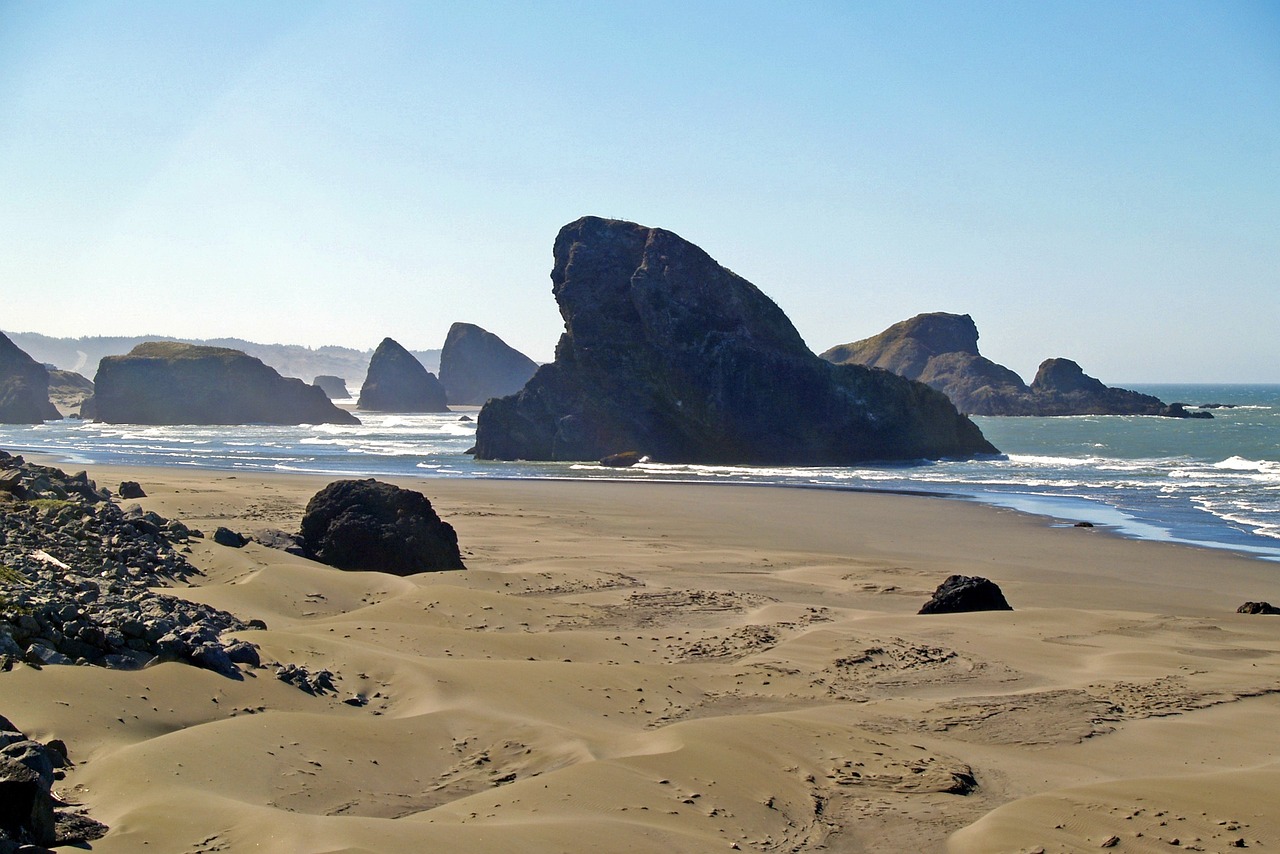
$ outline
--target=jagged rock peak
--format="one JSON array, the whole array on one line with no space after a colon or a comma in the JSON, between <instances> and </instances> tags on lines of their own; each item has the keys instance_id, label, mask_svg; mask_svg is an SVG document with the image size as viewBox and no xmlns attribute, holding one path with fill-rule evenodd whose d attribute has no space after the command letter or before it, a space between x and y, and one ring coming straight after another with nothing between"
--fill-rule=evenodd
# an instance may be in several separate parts
<instances>
[{"instance_id":1,"label":"jagged rock peak","mask_svg":"<svg viewBox=\"0 0 1280 854\"><path fill-rule=\"evenodd\" d=\"M440 376L449 403L460 405L481 405L491 398L505 396L519 391L538 369L534 361L508 345L496 335L470 323L456 322L450 327L441 353Z\"/></svg>"},{"instance_id":2,"label":"jagged rock peak","mask_svg":"<svg viewBox=\"0 0 1280 854\"><path fill-rule=\"evenodd\" d=\"M62 418L57 409L49 400L49 370L31 357L4 334L0 332L0 423L38 424L46 420L56 420Z\"/></svg>"},{"instance_id":3,"label":"jagged rock peak","mask_svg":"<svg viewBox=\"0 0 1280 854\"><path fill-rule=\"evenodd\" d=\"M978 330L970 316L931 312L897 323L874 337L831 348L821 357L838 364L860 364L883 369L927 384L947 395L961 411L974 415L1009 416L1049 416L1094 414L1149 415L1203 418L1213 417L1208 412L1189 412L1179 404L1166 405L1155 397L1124 389L1107 387L1100 381L1085 374L1078 364L1068 359L1045 360L1030 387L1015 372L980 355L977 349Z\"/></svg>"},{"instance_id":4,"label":"jagged rock peak","mask_svg":"<svg viewBox=\"0 0 1280 854\"><path fill-rule=\"evenodd\" d=\"M942 394L882 371L830 364L814 356L780 308L754 285L715 262L705 251L671 232L623 221L586 217L564 227L555 239L552 290L566 325L552 364L542 366L519 393L487 402L477 421L477 457L495 459L597 460L629 450L661 462L722 462L835 465L867 460L962 456L995 451L972 423L958 413Z\"/></svg>"},{"instance_id":5,"label":"jagged rock peak","mask_svg":"<svg viewBox=\"0 0 1280 854\"><path fill-rule=\"evenodd\" d=\"M358 424L358 419L333 405L320 389L296 378L285 378L259 360L235 349L162 341L141 343L126 355L103 357L94 382L94 395L83 403L82 414L109 423L160 424L315 424L319 423Z\"/></svg>"},{"instance_id":6,"label":"jagged rock peak","mask_svg":"<svg viewBox=\"0 0 1280 854\"><path fill-rule=\"evenodd\" d=\"M384 339L373 354L357 405L358 409L372 411L415 413L448 412L444 388L434 374L430 373L407 349L389 337Z\"/></svg>"}]
</instances>

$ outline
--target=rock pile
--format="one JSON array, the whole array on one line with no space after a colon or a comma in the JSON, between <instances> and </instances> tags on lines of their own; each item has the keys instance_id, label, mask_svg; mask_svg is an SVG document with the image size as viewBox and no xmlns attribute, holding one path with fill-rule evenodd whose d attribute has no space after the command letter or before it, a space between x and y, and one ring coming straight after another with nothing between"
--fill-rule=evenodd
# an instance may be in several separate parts
<instances>
[{"instance_id":1,"label":"rock pile","mask_svg":"<svg viewBox=\"0 0 1280 854\"><path fill-rule=\"evenodd\" d=\"M0 450L0 668L9 669L20 660L37 667L49 664L87 664L132 670L156 661L181 661L239 679L238 664L258 665L256 646L242 641L221 641L223 632L252 628L227 612L153 591L149 588L174 585L200 573L174 547L202 534L135 505L124 510L82 472L70 476L58 469L28 463Z\"/></svg>"},{"instance_id":2,"label":"rock pile","mask_svg":"<svg viewBox=\"0 0 1280 854\"><path fill-rule=\"evenodd\" d=\"M106 833L106 826L68 807L52 795L52 783L63 776L62 769L70 765L65 745L56 740L46 744L30 739L6 718L0 715L0 854L23 851L43 851L47 846L78 845L100 838Z\"/></svg>"}]
</instances>

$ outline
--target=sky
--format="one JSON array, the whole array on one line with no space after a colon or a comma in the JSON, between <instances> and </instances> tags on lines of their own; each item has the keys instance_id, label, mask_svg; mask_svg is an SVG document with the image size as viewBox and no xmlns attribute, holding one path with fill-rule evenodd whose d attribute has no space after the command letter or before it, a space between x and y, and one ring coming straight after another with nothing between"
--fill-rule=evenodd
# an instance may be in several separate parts
<instances>
[{"instance_id":1,"label":"sky","mask_svg":"<svg viewBox=\"0 0 1280 854\"><path fill-rule=\"evenodd\" d=\"M785 311L814 351L863 338L922 311L972 314L983 354L1030 378L1043 358L1068 357L1105 382L1280 382L1280 1L874 2L609 2L128 2L0 0L0 328L59 336L152 334L370 348L388 335L413 350L439 347L454 320L479 324L539 361L549 361L563 326L549 288L553 239L561 226L590 213L673 230L764 291Z\"/></svg>"}]
</instances>

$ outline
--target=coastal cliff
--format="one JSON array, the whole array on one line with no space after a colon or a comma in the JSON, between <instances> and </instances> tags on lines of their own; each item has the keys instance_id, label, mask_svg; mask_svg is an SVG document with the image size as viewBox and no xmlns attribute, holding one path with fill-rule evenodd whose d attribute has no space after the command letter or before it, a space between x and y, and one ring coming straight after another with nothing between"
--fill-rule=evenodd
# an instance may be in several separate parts
<instances>
[{"instance_id":1,"label":"coastal cliff","mask_svg":"<svg viewBox=\"0 0 1280 854\"><path fill-rule=\"evenodd\" d=\"M6 336L0 332L0 423L37 424L47 420L61 419L61 415L49 399L49 374L47 369L21 349Z\"/></svg>"},{"instance_id":2,"label":"coastal cliff","mask_svg":"<svg viewBox=\"0 0 1280 854\"><path fill-rule=\"evenodd\" d=\"M233 349L197 346L172 342L146 342L122 356L103 357L94 382L95 394L82 405L82 415L105 422L165 425L184 424L358 424L356 417L332 404L322 390L299 379L283 377L257 359Z\"/></svg>"},{"instance_id":3,"label":"coastal cliff","mask_svg":"<svg viewBox=\"0 0 1280 854\"><path fill-rule=\"evenodd\" d=\"M1126 389L1110 387L1084 373L1078 364L1068 359L1049 359L1042 363L1030 387L1013 371L979 354L977 327L969 314L925 313L893 325L876 336L829 349L820 357L835 364L856 364L879 368L925 383L947 395L960 411L973 415L1008 416L1123 415L1212 418L1208 412L1189 412L1180 404L1166 404L1153 396Z\"/></svg>"},{"instance_id":4,"label":"coastal cliff","mask_svg":"<svg viewBox=\"0 0 1280 854\"><path fill-rule=\"evenodd\" d=\"M518 394L489 401L479 413L475 454L482 459L594 460L623 451L636 451L663 462L841 465L870 460L934 458L997 452L978 429L938 391L886 372L855 365L833 365L814 356L783 312L755 286L715 262L706 252L670 231L588 216L564 227L554 241L553 293L566 325L553 363L542 366Z\"/></svg>"}]
</instances>

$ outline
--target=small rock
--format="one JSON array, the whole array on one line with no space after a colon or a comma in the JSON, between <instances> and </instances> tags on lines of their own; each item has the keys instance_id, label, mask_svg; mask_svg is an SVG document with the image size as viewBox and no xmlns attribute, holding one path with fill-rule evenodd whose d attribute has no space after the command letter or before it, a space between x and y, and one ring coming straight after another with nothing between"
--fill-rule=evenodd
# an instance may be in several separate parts
<instances>
[{"instance_id":1,"label":"small rock","mask_svg":"<svg viewBox=\"0 0 1280 854\"><path fill-rule=\"evenodd\" d=\"M223 526L219 526L215 531L213 538L214 542L221 545L234 548L241 548L247 544L249 540L237 532Z\"/></svg>"},{"instance_id":2,"label":"small rock","mask_svg":"<svg viewBox=\"0 0 1280 854\"><path fill-rule=\"evenodd\" d=\"M136 499L146 497L146 494L138 482L132 481L124 481L120 483L117 492L118 496L123 499Z\"/></svg>"},{"instance_id":3,"label":"small rock","mask_svg":"<svg viewBox=\"0 0 1280 854\"><path fill-rule=\"evenodd\" d=\"M1012 610L999 587L993 582L983 577L973 576L951 575L936 590L930 600L920 609L919 614L955 613L1000 610Z\"/></svg>"},{"instance_id":4,"label":"small rock","mask_svg":"<svg viewBox=\"0 0 1280 854\"><path fill-rule=\"evenodd\" d=\"M1267 615L1280 615L1280 609L1272 605L1268 602L1262 601L1257 602L1249 601L1240 606L1237 610L1237 613L1244 614Z\"/></svg>"}]
</instances>

